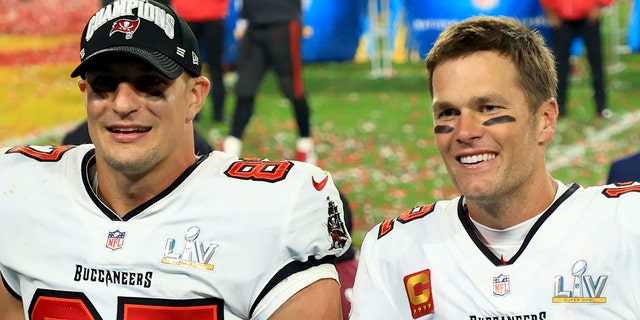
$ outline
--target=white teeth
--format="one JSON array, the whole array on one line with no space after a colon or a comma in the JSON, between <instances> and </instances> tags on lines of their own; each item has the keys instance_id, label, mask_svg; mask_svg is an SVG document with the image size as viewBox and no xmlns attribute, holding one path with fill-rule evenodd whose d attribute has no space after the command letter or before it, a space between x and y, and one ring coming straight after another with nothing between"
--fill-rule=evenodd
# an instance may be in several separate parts
<instances>
[{"instance_id":1,"label":"white teeth","mask_svg":"<svg viewBox=\"0 0 640 320\"><path fill-rule=\"evenodd\" d=\"M460 158L460 162L464 164L473 164L493 159L497 156L494 154L479 154L481 155L465 156Z\"/></svg>"},{"instance_id":2,"label":"white teeth","mask_svg":"<svg viewBox=\"0 0 640 320\"><path fill-rule=\"evenodd\" d=\"M114 129L111 131L118 132L144 132L148 131L148 129L144 129L130 128L117 128L119 129Z\"/></svg>"}]
</instances>

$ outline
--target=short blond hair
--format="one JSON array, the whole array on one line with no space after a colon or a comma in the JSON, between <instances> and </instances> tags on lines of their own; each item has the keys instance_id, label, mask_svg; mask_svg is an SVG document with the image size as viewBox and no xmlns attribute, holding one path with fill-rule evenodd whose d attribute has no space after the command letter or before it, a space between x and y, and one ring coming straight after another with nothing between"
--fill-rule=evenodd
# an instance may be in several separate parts
<instances>
[{"instance_id":1,"label":"short blond hair","mask_svg":"<svg viewBox=\"0 0 640 320\"><path fill-rule=\"evenodd\" d=\"M426 65L429 75L429 91L433 94L432 76L435 68L444 62L453 59L469 55L479 51L495 51L511 59L515 65L518 73L518 82L524 91L532 113L548 98L555 98L557 93L557 73L553 54L538 31L534 31L516 19L507 17L476 16L451 25L440 34L426 58Z\"/></svg>"}]
</instances>

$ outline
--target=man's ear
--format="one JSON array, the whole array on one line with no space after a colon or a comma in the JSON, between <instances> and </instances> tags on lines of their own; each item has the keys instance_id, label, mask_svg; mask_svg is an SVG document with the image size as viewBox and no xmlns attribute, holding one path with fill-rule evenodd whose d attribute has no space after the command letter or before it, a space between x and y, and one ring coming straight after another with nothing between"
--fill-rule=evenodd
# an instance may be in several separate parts
<instances>
[{"instance_id":1,"label":"man's ear","mask_svg":"<svg viewBox=\"0 0 640 320\"><path fill-rule=\"evenodd\" d=\"M80 90L83 94L86 92L87 88L87 81L83 79L79 79L77 83L78 86Z\"/></svg>"},{"instance_id":2,"label":"man's ear","mask_svg":"<svg viewBox=\"0 0 640 320\"><path fill-rule=\"evenodd\" d=\"M205 76L199 76L192 79L189 84L191 85L188 115L188 120L193 120L198 112L202 109L208 95L210 88L210 82Z\"/></svg>"},{"instance_id":3,"label":"man's ear","mask_svg":"<svg viewBox=\"0 0 640 320\"><path fill-rule=\"evenodd\" d=\"M87 107L88 103L87 94L89 85L87 80L85 79L79 79L77 83L79 89L83 96L84 104L85 108Z\"/></svg>"},{"instance_id":4,"label":"man's ear","mask_svg":"<svg viewBox=\"0 0 640 320\"><path fill-rule=\"evenodd\" d=\"M537 115L540 131L538 142L541 146L549 142L554 136L558 118L559 114L559 110L557 100L554 98L549 98L543 102L538 111Z\"/></svg>"}]
</instances>

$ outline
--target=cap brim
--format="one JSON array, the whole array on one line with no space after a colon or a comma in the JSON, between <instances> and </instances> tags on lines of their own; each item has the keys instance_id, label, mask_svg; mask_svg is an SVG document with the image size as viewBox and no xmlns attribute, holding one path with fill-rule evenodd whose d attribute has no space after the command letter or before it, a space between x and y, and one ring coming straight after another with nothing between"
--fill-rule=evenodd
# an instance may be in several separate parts
<instances>
[{"instance_id":1,"label":"cap brim","mask_svg":"<svg viewBox=\"0 0 640 320\"><path fill-rule=\"evenodd\" d=\"M181 75L184 71L184 68L167 56L155 50L147 50L142 48L127 46L114 46L97 51L82 61L71 74L72 78L83 76L87 65L96 59L97 57L102 56L107 53L121 53L133 56L139 58L153 67L158 71L170 79L175 79Z\"/></svg>"}]
</instances>

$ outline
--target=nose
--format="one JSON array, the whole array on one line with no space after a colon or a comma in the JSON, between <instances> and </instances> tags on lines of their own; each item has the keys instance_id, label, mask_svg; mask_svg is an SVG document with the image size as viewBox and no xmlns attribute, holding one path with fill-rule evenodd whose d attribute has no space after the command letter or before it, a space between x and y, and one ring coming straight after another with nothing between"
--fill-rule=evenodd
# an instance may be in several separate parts
<instances>
[{"instance_id":1,"label":"nose","mask_svg":"<svg viewBox=\"0 0 640 320\"><path fill-rule=\"evenodd\" d=\"M473 112L469 111L465 112L463 111L460 115L456 130L454 130L456 137L457 141L462 144L470 144L479 139L482 135L484 131L481 123L481 119Z\"/></svg>"},{"instance_id":2,"label":"nose","mask_svg":"<svg viewBox=\"0 0 640 320\"><path fill-rule=\"evenodd\" d=\"M133 112L138 109L139 104L138 97L139 97L138 92L135 87L131 84L123 81L119 83L115 90L113 94L112 108L114 111L122 116L125 116Z\"/></svg>"}]
</instances>

